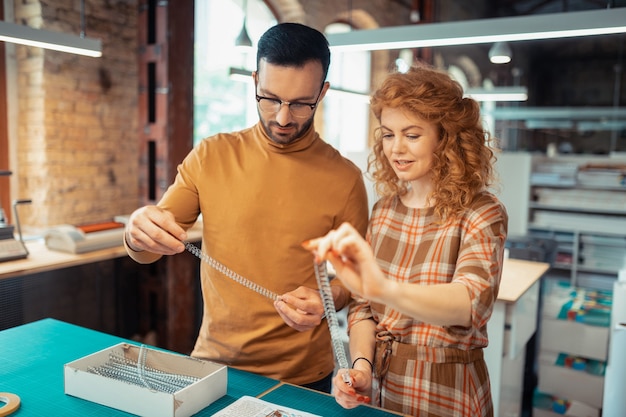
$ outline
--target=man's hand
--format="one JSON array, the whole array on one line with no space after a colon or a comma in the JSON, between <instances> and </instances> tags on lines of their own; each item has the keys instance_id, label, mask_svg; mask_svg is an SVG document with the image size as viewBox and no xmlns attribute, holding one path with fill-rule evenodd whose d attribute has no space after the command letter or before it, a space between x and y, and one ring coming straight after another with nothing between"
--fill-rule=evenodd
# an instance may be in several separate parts
<instances>
[{"instance_id":1,"label":"man's hand","mask_svg":"<svg viewBox=\"0 0 626 417\"><path fill-rule=\"evenodd\" d=\"M324 314L324 310L319 290L301 286L295 290L284 294L274 303L275 308L286 324L298 331L307 331L316 327L320 324Z\"/></svg>"},{"instance_id":2,"label":"man's hand","mask_svg":"<svg viewBox=\"0 0 626 417\"><path fill-rule=\"evenodd\" d=\"M134 251L148 251L154 253L166 255L171 255L182 252L186 249L183 242L187 237L186 233L175 221L173 214L156 206L150 205L136 210L131 215L125 229L125 237L127 245Z\"/></svg>"}]
</instances>

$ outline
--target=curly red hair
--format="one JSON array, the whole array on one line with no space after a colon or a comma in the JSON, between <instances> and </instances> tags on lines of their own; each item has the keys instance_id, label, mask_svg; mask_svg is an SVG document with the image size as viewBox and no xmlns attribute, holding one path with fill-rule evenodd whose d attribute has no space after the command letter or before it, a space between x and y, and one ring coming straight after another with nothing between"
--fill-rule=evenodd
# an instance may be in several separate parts
<instances>
[{"instance_id":1,"label":"curly red hair","mask_svg":"<svg viewBox=\"0 0 626 417\"><path fill-rule=\"evenodd\" d=\"M425 65L415 65L406 73L393 73L387 76L380 87L371 98L371 109L379 122L383 108L393 108L402 109L437 126L440 133L439 141L434 153L434 161L431 170L434 190L429 197L429 201L442 221L454 217L467 207L478 193L490 186L494 180L493 162L496 158L489 144L495 140L482 125L479 104L473 99L465 98L460 84L444 72ZM384 154L380 130L377 129L368 169L375 180L378 193L383 197L403 195L407 192L407 184L399 180Z\"/></svg>"}]
</instances>

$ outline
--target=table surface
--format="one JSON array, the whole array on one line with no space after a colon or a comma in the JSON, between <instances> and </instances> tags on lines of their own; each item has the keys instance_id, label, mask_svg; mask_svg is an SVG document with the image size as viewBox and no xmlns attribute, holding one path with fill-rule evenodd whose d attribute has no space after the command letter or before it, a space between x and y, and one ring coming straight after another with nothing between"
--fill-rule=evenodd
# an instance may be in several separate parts
<instances>
[{"instance_id":1,"label":"table surface","mask_svg":"<svg viewBox=\"0 0 626 417\"><path fill-rule=\"evenodd\" d=\"M53 319L46 319L0 331L0 392L7 392L19 395L22 405L12 416L18 417L63 415L67 417L78 416L129 416L130 414L65 394L63 368L65 364L120 343L136 343L128 340ZM364 405L352 410L345 410L337 404L332 396L235 369L228 368L227 394L201 411L195 416L210 416L245 395L260 397L267 401L327 417L374 416L392 416L396 414Z\"/></svg>"},{"instance_id":2,"label":"table surface","mask_svg":"<svg viewBox=\"0 0 626 417\"><path fill-rule=\"evenodd\" d=\"M550 267L549 263L531 261L515 259L505 259L504 262L500 286L497 300L507 303L515 303L536 281L540 279L543 275Z\"/></svg>"}]
</instances>

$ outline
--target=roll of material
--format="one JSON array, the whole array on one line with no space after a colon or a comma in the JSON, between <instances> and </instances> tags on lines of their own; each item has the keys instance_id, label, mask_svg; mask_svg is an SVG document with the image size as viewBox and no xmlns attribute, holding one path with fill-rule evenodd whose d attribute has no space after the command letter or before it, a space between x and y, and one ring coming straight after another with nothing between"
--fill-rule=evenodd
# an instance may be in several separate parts
<instances>
[{"instance_id":1,"label":"roll of material","mask_svg":"<svg viewBox=\"0 0 626 417\"><path fill-rule=\"evenodd\" d=\"M20 397L12 393L0 392L0 402L4 402L6 404L0 408L0 417L8 416L17 410L20 406Z\"/></svg>"}]
</instances>

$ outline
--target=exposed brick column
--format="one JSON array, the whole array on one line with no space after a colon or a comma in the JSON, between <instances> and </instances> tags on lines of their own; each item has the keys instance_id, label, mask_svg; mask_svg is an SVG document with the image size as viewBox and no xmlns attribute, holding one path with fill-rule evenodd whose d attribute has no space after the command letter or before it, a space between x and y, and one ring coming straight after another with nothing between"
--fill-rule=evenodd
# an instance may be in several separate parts
<instances>
[{"instance_id":1,"label":"exposed brick column","mask_svg":"<svg viewBox=\"0 0 626 417\"><path fill-rule=\"evenodd\" d=\"M139 131L140 165L139 178L140 198L144 204L156 204L175 177L177 167L193 145L193 98L194 4L193 0L181 1L153 1L141 0L139 7ZM199 261L189 253L164 258L141 279L143 331L156 330L159 345L175 351L189 353L193 347L197 331L196 299Z\"/></svg>"}]
</instances>

